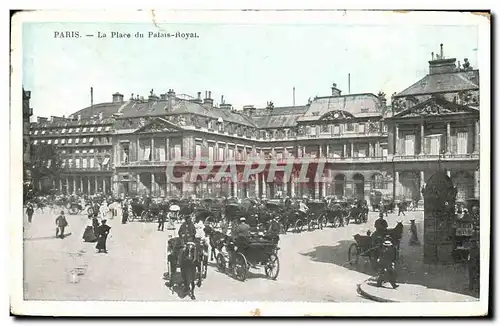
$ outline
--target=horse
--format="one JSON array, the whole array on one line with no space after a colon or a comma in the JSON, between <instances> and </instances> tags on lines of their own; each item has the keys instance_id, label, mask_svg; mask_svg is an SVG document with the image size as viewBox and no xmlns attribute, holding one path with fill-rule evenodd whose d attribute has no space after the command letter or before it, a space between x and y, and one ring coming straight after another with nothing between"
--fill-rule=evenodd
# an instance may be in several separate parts
<instances>
[{"instance_id":1,"label":"horse","mask_svg":"<svg viewBox=\"0 0 500 326\"><path fill-rule=\"evenodd\" d=\"M224 246L227 236L221 232L215 230L211 227L210 226L206 226L204 230L205 234L209 239L210 249L210 261L214 261L213 260L217 253L216 250L220 252Z\"/></svg>"},{"instance_id":2,"label":"horse","mask_svg":"<svg viewBox=\"0 0 500 326\"><path fill-rule=\"evenodd\" d=\"M196 276L197 272L199 256L197 253L196 243L192 242L187 242L184 249L180 252L181 258L181 267L180 265L182 280L183 278L184 291L189 295L192 300L196 300L194 292Z\"/></svg>"}]
</instances>

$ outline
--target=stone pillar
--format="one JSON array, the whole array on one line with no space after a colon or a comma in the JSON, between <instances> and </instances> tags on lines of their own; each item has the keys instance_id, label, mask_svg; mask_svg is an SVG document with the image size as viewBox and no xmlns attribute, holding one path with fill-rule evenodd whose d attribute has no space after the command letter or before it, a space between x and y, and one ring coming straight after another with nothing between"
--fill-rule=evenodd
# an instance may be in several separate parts
<instances>
[{"instance_id":1,"label":"stone pillar","mask_svg":"<svg viewBox=\"0 0 500 326\"><path fill-rule=\"evenodd\" d=\"M319 145L319 158L322 158L323 157L323 153L322 149L323 145Z\"/></svg>"},{"instance_id":2,"label":"stone pillar","mask_svg":"<svg viewBox=\"0 0 500 326\"><path fill-rule=\"evenodd\" d=\"M345 142L343 145L343 156L341 157L347 157L347 145Z\"/></svg>"},{"instance_id":3,"label":"stone pillar","mask_svg":"<svg viewBox=\"0 0 500 326\"><path fill-rule=\"evenodd\" d=\"M451 177L451 171L452 170L448 169L446 171L447 176L450 177Z\"/></svg>"},{"instance_id":4,"label":"stone pillar","mask_svg":"<svg viewBox=\"0 0 500 326\"><path fill-rule=\"evenodd\" d=\"M399 140L399 126L397 123L395 126L395 148L394 155L400 155Z\"/></svg>"},{"instance_id":5,"label":"stone pillar","mask_svg":"<svg viewBox=\"0 0 500 326\"><path fill-rule=\"evenodd\" d=\"M166 149L165 158L168 162L170 159L170 142L168 136L166 139Z\"/></svg>"},{"instance_id":6,"label":"stone pillar","mask_svg":"<svg viewBox=\"0 0 500 326\"><path fill-rule=\"evenodd\" d=\"M419 194L420 199L418 202L418 208L423 208L424 206L424 198L422 194L422 189L424 189L425 185L425 175L423 170L421 171L420 172L420 185Z\"/></svg>"},{"instance_id":7,"label":"stone pillar","mask_svg":"<svg viewBox=\"0 0 500 326\"><path fill-rule=\"evenodd\" d=\"M375 144L374 152L374 156L377 157L381 157L382 155L381 151L380 150L380 143L377 141Z\"/></svg>"},{"instance_id":8,"label":"stone pillar","mask_svg":"<svg viewBox=\"0 0 500 326\"><path fill-rule=\"evenodd\" d=\"M314 182L315 189L314 193L314 197L315 199L319 199L319 194L320 196L319 192L320 188L319 186L319 182Z\"/></svg>"},{"instance_id":9,"label":"stone pillar","mask_svg":"<svg viewBox=\"0 0 500 326\"><path fill-rule=\"evenodd\" d=\"M291 186L290 184L291 188L290 195L291 198L295 197L295 190L296 184L295 180L295 176L292 172L291 179Z\"/></svg>"},{"instance_id":10,"label":"stone pillar","mask_svg":"<svg viewBox=\"0 0 500 326\"><path fill-rule=\"evenodd\" d=\"M155 193L156 189L155 182L155 175L153 171L151 174L151 187L150 191L152 196L153 196L157 195ZM153 145L153 142L152 143Z\"/></svg>"},{"instance_id":11,"label":"stone pillar","mask_svg":"<svg viewBox=\"0 0 500 326\"><path fill-rule=\"evenodd\" d=\"M63 193L63 186L62 179L59 179L59 192L62 193Z\"/></svg>"},{"instance_id":12,"label":"stone pillar","mask_svg":"<svg viewBox=\"0 0 500 326\"><path fill-rule=\"evenodd\" d=\"M140 157L140 142L139 138L137 138L136 143L137 147L136 145L137 149L136 147L137 157L137 161L142 161L143 159L143 157Z\"/></svg>"},{"instance_id":13,"label":"stone pillar","mask_svg":"<svg viewBox=\"0 0 500 326\"><path fill-rule=\"evenodd\" d=\"M400 192L399 175L399 171L396 171L395 174L394 181L395 185L395 189L394 200L398 199L399 194Z\"/></svg>"},{"instance_id":14,"label":"stone pillar","mask_svg":"<svg viewBox=\"0 0 500 326\"><path fill-rule=\"evenodd\" d=\"M98 192L98 177L96 176L94 177L95 185L94 194L97 194Z\"/></svg>"},{"instance_id":15,"label":"stone pillar","mask_svg":"<svg viewBox=\"0 0 500 326\"><path fill-rule=\"evenodd\" d=\"M475 198L479 199L480 191L480 172L481 171L478 170L474 171L474 198Z\"/></svg>"},{"instance_id":16,"label":"stone pillar","mask_svg":"<svg viewBox=\"0 0 500 326\"><path fill-rule=\"evenodd\" d=\"M478 154L479 153L480 143L480 131L479 120L476 120L475 123L475 129L474 146L474 153Z\"/></svg>"},{"instance_id":17,"label":"stone pillar","mask_svg":"<svg viewBox=\"0 0 500 326\"><path fill-rule=\"evenodd\" d=\"M290 180L286 179L283 185L283 189L284 197L288 196L288 187L289 181Z\"/></svg>"},{"instance_id":18,"label":"stone pillar","mask_svg":"<svg viewBox=\"0 0 500 326\"><path fill-rule=\"evenodd\" d=\"M354 144L355 143L351 142L351 151L350 156L353 157L354 157Z\"/></svg>"},{"instance_id":19,"label":"stone pillar","mask_svg":"<svg viewBox=\"0 0 500 326\"><path fill-rule=\"evenodd\" d=\"M447 144L446 150L446 154L450 154L451 152L451 127L450 122L447 122L446 125L446 146Z\"/></svg>"},{"instance_id":20,"label":"stone pillar","mask_svg":"<svg viewBox=\"0 0 500 326\"><path fill-rule=\"evenodd\" d=\"M73 194L76 194L76 177L73 176Z\"/></svg>"},{"instance_id":21,"label":"stone pillar","mask_svg":"<svg viewBox=\"0 0 500 326\"><path fill-rule=\"evenodd\" d=\"M370 142L369 145L369 151L368 155L369 157L373 157L375 156L374 153L374 147L372 142Z\"/></svg>"},{"instance_id":22,"label":"stone pillar","mask_svg":"<svg viewBox=\"0 0 500 326\"><path fill-rule=\"evenodd\" d=\"M326 146L326 156L328 159L330 155L329 154L329 147L330 147L328 143Z\"/></svg>"},{"instance_id":23,"label":"stone pillar","mask_svg":"<svg viewBox=\"0 0 500 326\"><path fill-rule=\"evenodd\" d=\"M238 182L233 182L233 197L238 197Z\"/></svg>"},{"instance_id":24,"label":"stone pillar","mask_svg":"<svg viewBox=\"0 0 500 326\"><path fill-rule=\"evenodd\" d=\"M420 155L424 155L425 153L425 128L423 122L423 120L420 124Z\"/></svg>"},{"instance_id":25,"label":"stone pillar","mask_svg":"<svg viewBox=\"0 0 500 326\"><path fill-rule=\"evenodd\" d=\"M81 175L80 180L80 192L83 193L84 193L83 188L83 183L84 185L83 181L83 177Z\"/></svg>"},{"instance_id":26,"label":"stone pillar","mask_svg":"<svg viewBox=\"0 0 500 326\"><path fill-rule=\"evenodd\" d=\"M267 184L266 182L264 173L262 173L262 192L261 196L262 198L266 198Z\"/></svg>"},{"instance_id":27,"label":"stone pillar","mask_svg":"<svg viewBox=\"0 0 500 326\"><path fill-rule=\"evenodd\" d=\"M88 178L87 176L87 181L88 193L90 196L91 192L91 184L90 177L91 179L90 175Z\"/></svg>"},{"instance_id":28,"label":"stone pillar","mask_svg":"<svg viewBox=\"0 0 500 326\"><path fill-rule=\"evenodd\" d=\"M154 161L155 160L154 153L154 145L155 147L154 141L154 137L152 137L151 140L151 149L150 153L151 157L151 161Z\"/></svg>"},{"instance_id":29,"label":"stone pillar","mask_svg":"<svg viewBox=\"0 0 500 326\"><path fill-rule=\"evenodd\" d=\"M260 198L260 194L261 196L259 189L259 185L260 179L259 174L255 174L254 177L255 175L255 196L256 198Z\"/></svg>"},{"instance_id":30,"label":"stone pillar","mask_svg":"<svg viewBox=\"0 0 500 326\"><path fill-rule=\"evenodd\" d=\"M324 198L326 195L326 182L322 182L322 197Z\"/></svg>"},{"instance_id":31,"label":"stone pillar","mask_svg":"<svg viewBox=\"0 0 500 326\"><path fill-rule=\"evenodd\" d=\"M106 192L106 184L105 180L106 182L106 177L103 177L102 184L102 188L104 195Z\"/></svg>"},{"instance_id":32,"label":"stone pillar","mask_svg":"<svg viewBox=\"0 0 500 326\"><path fill-rule=\"evenodd\" d=\"M66 194L70 194L69 191L69 183L70 185L69 181L69 177L66 177Z\"/></svg>"}]
</instances>

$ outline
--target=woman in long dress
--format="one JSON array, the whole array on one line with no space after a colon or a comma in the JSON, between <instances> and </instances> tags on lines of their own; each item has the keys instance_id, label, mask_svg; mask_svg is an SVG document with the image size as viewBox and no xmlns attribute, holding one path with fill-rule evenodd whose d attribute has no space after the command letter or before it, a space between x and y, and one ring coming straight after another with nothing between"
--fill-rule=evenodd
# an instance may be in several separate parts
<instances>
[{"instance_id":1,"label":"woman in long dress","mask_svg":"<svg viewBox=\"0 0 500 326\"><path fill-rule=\"evenodd\" d=\"M82 237L85 242L93 242L97 241L97 238L94 232L94 229L93 224L91 219L89 219L89 221L86 226Z\"/></svg>"},{"instance_id":2,"label":"woman in long dress","mask_svg":"<svg viewBox=\"0 0 500 326\"><path fill-rule=\"evenodd\" d=\"M420 242L418 238L417 227L415 223L415 220L411 220L410 230L410 234L409 245L412 246L419 246L420 244Z\"/></svg>"},{"instance_id":3,"label":"woman in long dress","mask_svg":"<svg viewBox=\"0 0 500 326\"><path fill-rule=\"evenodd\" d=\"M105 218L101 222L102 224L98 227L97 232L97 240L96 249L98 250L98 254L102 252L107 253L106 245L106 241L111 227L107 226Z\"/></svg>"}]
</instances>

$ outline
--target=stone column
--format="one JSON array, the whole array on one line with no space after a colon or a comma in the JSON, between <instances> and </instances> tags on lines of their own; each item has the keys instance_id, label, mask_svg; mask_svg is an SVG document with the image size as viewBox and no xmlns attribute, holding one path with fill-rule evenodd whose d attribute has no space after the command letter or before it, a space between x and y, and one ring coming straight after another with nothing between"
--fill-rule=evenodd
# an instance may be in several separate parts
<instances>
[{"instance_id":1,"label":"stone column","mask_svg":"<svg viewBox=\"0 0 500 326\"><path fill-rule=\"evenodd\" d=\"M151 174L151 187L150 191L152 196L155 196L156 187L155 184L155 175L153 171Z\"/></svg>"},{"instance_id":2,"label":"stone column","mask_svg":"<svg viewBox=\"0 0 500 326\"><path fill-rule=\"evenodd\" d=\"M480 194L480 172L481 171L477 170L475 171L474 172L474 197L478 199Z\"/></svg>"},{"instance_id":3,"label":"stone column","mask_svg":"<svg viewBox=\"0 0 500 326\"><path fill-rule=\"evenodd\" d=\"M136 147L137 157L137 161L140 161L144 159L141 157L140 156L140 142L139 138L137 138L136 143L137 147L136 145L137 149Z\"/></svg>"},{"instance_id":4,"label":"stone column","mask_svg":"<svg viewBox=\"0 0 500 326\"><path fill-rule=\"evenodd\" d=\"M322 149L323 145L319 145L319 158L322 158L323 157L323 153Z\"/></svg>"},{"instance_id":5,"label":"stone column","mask_svg":"<svg viewBox=\"0 0 500 326\"><path fill-rule=\"evenodd\" d=\"M451 177L451 171L452 170L448 169L446 171L447 176L450 177Z\"/></svg>"},{"instance_id":6,"label":"stone column","mask_svg":"<svg viewBox=\"0 0 500 326\"><path fill-rule=\"evenodd\" d=\"M106 177L103 177L102 184L102 188L104 195L106 192L106 184L105 180L106 182Z\"/></svg>"},{"instance_id":7,"label":"stone column","mask_svg":"<svg viewBox=\"0 0 500 326\"><path fill-rule=\"evenodd\" d=\"M83 181L83 177L81 175L80 180L80 192L84 193L83 188L83 183L84 185Z\"/></svg>"},{"instance_id":8,"label":"stone column","mask_svg":"<svg viewBox=\"0 0 500 326\"><path fill-rule=\"evenodd\" d=\"M97 194L98 192L98 177L96 176L94 177L95 185L94 194Z\"/></svg>"},{"instance_id":9,"label":"stone column","mask_svg":"<svg viewBox=\"0 0 500 326\"><path fill-rule=\"evenodd\" d=\"M394 155L400 155L400 151L399 136L399 126L397 123L395 126L395 150Z\"/></svg>"},{"instance_id":10,"label":"stone column","mask_svg":"<svg viewBox=\"0 0 500 326\"><path fill-rule=\"evenodd\" d=\"M475 123L475 129L474 146L474 153L478 154L479 153L480 145L480 129L479 120L476 120Z\"/></svg>"},{"instance_id":11,"label":"stone column","mask_svg":"<svg viewBox=\"0 0 500 326\"><path fill-rule=\"evenodd\" d=\"M326 182L323 181L322 184L322 196L325 197L326 195Z\"/></svg>"},{"instance_id":12,"label":"stone column","mask_svg":"<svg viewBox=\"0 0 500 326\"><path fill-rule=\"evenodd\" d=\"M87 181L88 193L90 196L91 192L91 184L90 177L91 179L90 175L88 178L87 176Z\"/></svg>"},{"instance_id":13,"label":"stone column","mask_svg":"<svg viewBox=\"0 0 500 326\"><path fill-rule=\"evenodd\" d=\"M166 139L166 149L165 158L168 162L170 159L170 142L168 136Z\"/></svg>"},{"instance_id":14,"label":"stone column","mask_svg":"<svg viewBox=\"0 0 500 326\"><path fill-rule=\"evenodd\" d=\"M446 150L446 154L450 154L451 152L451 127L450 122L447 122L446 125L446 146L447 144Z\"/></svg>"},{"instance_id":15,"label":"stone column","mask_svg":"<svg viewBox=\"0 0 500 326\"><path fill-rule=\"evenodd\" d=\"M290 184L291 188L290 195L291 198L295 197L295 190L296 184L295 180L295 176L292 172L291 179L291 186Z\"/></svg>"},{"instance_id":16,"label":"stone column","mask_svg":"<svg viewBox=\"0 0 500 326\"><path fill-rule=\"evenodd\" d=\"M328 159L330 155L329 154L329 149L330 147L328 143L326 146L326 156Z\"/></svg>"},{"instance_id":17,"label":"stone column","mask_svg":"<svg viewBox=\"0 0 500 326\"><path fill-rule=\"evenodd\" d=\"M154 148L155 144L154 143L154 137L152 137L151 140L151 149L150 154L151 152L150 156L151 154L151 161L155 161L155 159L154 152L155 154Z\"/></svg>"},{"instance_id":18,"label":"stone column","mask_svg":"<svg viewBox=\"0 0 500 326\"><path fill-rule=\"evenodd\" d=\"M76 194L76 178L77 177L73 176L73 194Z\"/></svg>"},{"instance_id":19,"label":"stone column","mask_svg":"<svg viewBox=\"0 0 500 326\"><path fill-rule=\"evenodd\" d=\"M238 182L233 182L233 197L238 197Z\"/></svg>"},{"instance_id":20,"label":"stone column","mask_svg":"<svg viewBox=\"0 0 500 326\"><path fill-rule=\"evenodd\" d=\"M341 157L347 157L347 145L345 142L343 145L343 156Z\"/></svg>"},{"instance_id":21,"label":"stone column","mask_svg":"<svg viewBox=\"0 0 500 326\"><path fill-rule=\"evenodd\" d=\"M283 185L283 189L284 197L287 196L288 196L288 187L289 181L290 180L286 179Z\"/></svg>"},{"instance_id":22,"label":"stone column","mask_svg":"<svg viewBox=\"0 0 500 326\"><path fill-rule=\"evenodd\" d=\"M420 199L418 202L418 206L419 208L423 208L424 202L424 198L422 193L422 189L424 189L425 185L425 175L423 170L421 171L420 172L420 185L419 194Z\"/></svg>"},{"instance_id":23,"label":"stone column","mask_svg":"<svg viewBox=\"0 0 500 326\"><path fill-rule=\"evenodd\" d=\"M63 188L62 179L59 179L59 192L62 193L63 193Z\"/></svg>"},{"instance_id":24,"label":"stone column","mask_svg":"<svg viewBox=\"0 0 500 326\"><path fill-rule=\"evenodd\" d=\"M369 157L373 157L375 156L373 152L374 152L374 147L372 142L370 142L369 145L369 151L368 155Z\"/></svg>"},{"instance_id":25,"label":"stone column","mask_svg":"<svg viewBox=\"0 0 500 326\"><path fill-rule=\"evenodd\" d=\"M69 183L70 185L69 181L69 177L66 177L66 194L70 194L69 191Z\"/></svg>"},{"instance_id":26,"label":"stone column","mask_svg":"<svg viewBox=\"0 0 500 326\"><path fill-rule=\"evenodd\" d=\"M259 189L259 185L260 179L259 174L255 174L254 177L255 175L254 181L255 179L255 196L256 198L260 198L260 194L261 196Z\"/></svg>"},{"instance_id":27,"label":"stone column","mask_svg":"<svg viewBox=\"0 0 500 326\"><path fill-rule=\"evenodd\" d=\"M261 197L264 198L266 198L267 183L266 182L264 173L262 173L262 193Z\"/></svg>"},{"instance_id":28,"label":"stone column","mask_svg":"<svg viewBox=\"0 0 500 326\"><path fill-rule=\"evenodd\" d=\"M423 155L425 154L425 128L423 122L421 122L420 125L420 154Z\"/></svg>"},{"instance_id":29,"label":"stone column","mask_svg":"<svg viewBox=\"0 0 500 326\"><path fill-rule=\"evenodd\" d=\"M315 199L319 199L319 194L320 196L319 192L320 188L319 186L319 182L314 182L315 189L314 194Z\"/></svg>"},{"instance_id":30,"label":"stone column","mask_svg":"<svg viewBox=\"0 0 500 326\"><path fill-rule=\"evenodd\" d=\"M351 151L350 156L353 157L354 157L354 144L355 143L351 142Z\"/></svg>"},{"instance_id":31,"label":"stone column","mask_svg":"<svg viewBox=\"0 0 500 326\"><path fill-rule=\"evenodd\" d=\"M399 171L396 171L395 174L394 182L395 184L395 189L394 200L398 199L398 197L400 192L399 175Z\"/></svg>"}]
</instances>

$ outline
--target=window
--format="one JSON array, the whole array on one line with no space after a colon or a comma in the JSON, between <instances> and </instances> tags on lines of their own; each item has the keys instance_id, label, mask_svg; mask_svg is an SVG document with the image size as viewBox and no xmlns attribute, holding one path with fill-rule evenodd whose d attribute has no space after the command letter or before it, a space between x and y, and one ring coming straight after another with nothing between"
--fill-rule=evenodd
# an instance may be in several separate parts
<instances>
[{"instance_id":1,"label":"window","mask_svg":"<svg viewBox=\"0 0 500 326\"><path fill-rule=\"evenodd\" d=\"M213 146L209 146L208 150L209 160L209 161L213 161L214 159L214 148Z\"/></svg>"},{"instance_id":2,"label":"window","mask_svg":"<svg viewBox=\"0 0 500 326\"><path fill-rule=\"evenodd\" d=\"M90 127L89 132L94 132L95 131L95 127Z\"/></svg>"},{"instance_id":3,"label":"window","mask_svg":"<svg viewBox=\"0 0 500 326\"><path fill-rule=\"evenodd\" d=\"M42 135L46 134L46 130L42 130L42 134L41 132Z\"/></svg>"},{"instance_id":4,"label":"window","mask_svg":"<svg viewBox=\"0 0 500 326\"><path fill-rule=\"evenodd\" d=\"M75 144L79 144L79 138L76 138L75 140Z\"/></svg>"},{"instance_id":5,"label":"window","mask_svg":"<svg viewBox=\"0 0 500 326\"><path fill-rule=\"evenodd\" d=\"M68 167L71 168L73 167L73 159L71 158L69 159L68 160Z\"/></svg>"},{"instance_id":6,"label":"window","mask_svg":"<svg viewBox=\"0 0 500 326\"><path fill-rule=\"evenodd\" d=\"M354 132L354 124L352 123L347 123L346 126L346 131L352 132L353 130Z\"/></svg>"},{"instance_id":7,"label":"window","mask_svg":"<svg viewBox=\"0 0 500 326\"><path fill-rule=\"evenodd\" d=\"M54 144L58 144L59 143L59 139L55 139L54 142Z\"/></svg>"},{"instance_id":8,"label":"window","mask_svg":"<svg viewBox=\"0 0 500 326\"><path fill-rule=\"evenodd\" d=\"M106 133L107 132L111 130L111 127L110 126L106 126L105 129Z\"/></svg>"},{"instance_id":9,"label":"window","mask_svg":"<svg viewBox=\"0 0 500 326\"><path fill-rule=\"evenodd\" d=\"M87 126L86 128L85 126L82 130L83 133L87 132L88 130Z\"/></svg>"},{"instance_id":10,"label":"window","mask_svg":"<svg viewBox=\"0 0 500 326\"><path fill-rule=\"evenodd\" d=\"M80 150L76 149L74 153L77 154L81 153L80 152Z\"/></svg>"},{"instance_id":11,"label":"window","mask_svg":"<svg viewBox=\"0 0 500 326\"><path fill-rule=\"evenodd\" d=\"M195 147L195 158L197 159L201 159L202 155L201 146L201 144L196 144Z\"/></svg>"},{"instance_id":12,"label":"window","mask_svg":"<svg viewBox=\"0 0 500 326\"><path fill-rule=\"evenodd\" d=\"M39 131L37 130L35 130L34 133L34 135L37 135Z\"/></svg>"},{"instance_id":13,"label":"window","mask_svg":"<svg viewBox=\"0 0 500 326\"><path fill-rule=\"evenodd\" d=\"M72 144L73 140L74 139L70 138L68 140L68 144Z\"/></svg>"},{"instance_id":14,"label":"window","mask_svg":"<svg viewBox=\"0 0 500 326\"><path fill-rule=\"evenodd\" d=\"M52 140L50 139L48 139L47 144L51 144L52 142Z\"/></svg>"},{"instance_id":15,"label":"window","mask_svg":"<svg viewBox=\"0 0 500 326\"><path fill-rule=\"evenodd\" d=\"M33 144L36 145L38 142L38 140L34 140Z\"/></svg>"},{"instance_id":16,"label":"window","mask_svg":"<svg viewBox=\"0 0 500 326\"><path fill-rule=\"evenodd\" d=\"M82 161L82 168L86 169L88 167L87 162L88 164L88 160L87 158L83 158Z\"/></svg>"},{"instance_id":17,"label":"window","mask_svg":"<svg viewBox=\"0 0 500 326\"><path fill-rule=\"evenodd\" d=\"M87 143L87 138L82 138L82 143L85 144Z\"/></svg>"},{"instance_id":18,"label":"window","mask_svg":"<svg viewBox=\"0 0 500 326\"><path fill-rule=\"evenodd\" d=\"M102 126L100 126L97 128L97 132L101 132L102 130Z\"/></svg>"},{"instance_id":19,"label":"window","mask_svg":"<svg viewBox=\"0 0 500 326\"><path fill-rule=\"evenodd\" d=\"M361 134L364 134L365 132L365 124L359 124L358 128L358 132Z\"/></svg>"},{"instance_id":20,"label":"window","mask_svg":"<svg viewBox=\"0 0 500 326\"><path fill-rule=\"evenodd\" d=\"M89 143L92 143L94 140L94 138L92 137L90 138L89 139Z\"/></svg>"},{"instance_id":21,"label":"window","mask_svg":"<svg viewBox=\"0 0 500 326\"><path fill-rule=\"evenodd\" d=\"M340 127L339 125L335 125L333 129L334 136L335 135L340 135Z\"/></svg>"},{"instance_id":22,"label":"window","mask_svg":"<svg viewBox=\"0 0 500 326\"><path fill-rule=\"evenodd\" d=\"M76 128L75 131L75 133L79 133L80 132L80 128Z\"/></svg>"},{"instance_id":23,"label":"window","mask_svg":"<svg viewBox=\"0 0 500 326\"><path fill-rule=\"evenodd\" d=\"M66 139L64 138L62 139L61 140L61 144L65 144L66 143Z\"/></svg>"},{"instance_id":24,"label":"window","mask_svg":"<svg viewBox=\"0 0 500 326\"><path fill-rule=\"evenodd\" d=\"M146 161L150 161L151 159L151 149L148 145L148 147L145 147L143 160Z\"/></svg>"},{"instance_id":25,"label":"window","mask_svg":"<svg viewBox=\"0 0 500 326\"><path fill-rule=\"evenodd\" d=\"M110 159L111 158L107 157L105 158L104 159L104 160L102 164L103 167L106 167L108 164Z\"/></svg>"},{"instance_id":26,"label":"window","mask_svg":"<svg viewBox=\"0 0 500 326\"><path fill-rule=\"evenodd\" d=\"M80 168L80 158L76 158L75 161L75 166L76 168Z\"/></svg>"},{"instance_id":27,"label":"window","mask_svg":"<svg viewBox=\"0 0 500 326\"><path fill-rule=\"evenodd\" d=\"M218 160L223 161L225 159L224 154L224 149L226 148L222 147L219 147L218 154Z\"/></svg>"},{"instance_id":28,"label":"window","mask_svg":"<svg viewBox=\"0 0 500 326\"><path fill-rule=\"evenodd\" d=\"M89 166L90 168L94 168L95 166L95 160L92 156L89 160Z\"/></svg>"},{"instance_id":29,"label":"window","mask_svg":"<svg viewBox=\"0 0 500 326\"><path fill-rule=\"evenodd\" d=\"M234 159L234 150L233 148L229 148L228 153L228 159Z\"/></svg>"},{"instance_id":30,"label":"window","mask_svg":"<svg viewBox=\"0 0 500 326\"><path fill-rule=\"evenodd\" d=\"M123 143L121 144L122 150L122 157L121 159L122 163L126 163L125 164L129 162L129 156L130 144L128 143Z\"/></svg>"},{"instance_id":31,"label":"window","mask_svg":"<svg viewBox=\"0 0 500 326\"><path fill-rule=\"evenodd\" d=\"M72 133L73 132L73 128L69 128L68 131L68 133Z\"/></svg>"}]
</instances>

